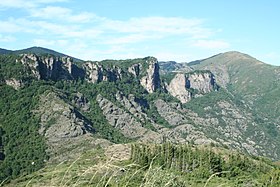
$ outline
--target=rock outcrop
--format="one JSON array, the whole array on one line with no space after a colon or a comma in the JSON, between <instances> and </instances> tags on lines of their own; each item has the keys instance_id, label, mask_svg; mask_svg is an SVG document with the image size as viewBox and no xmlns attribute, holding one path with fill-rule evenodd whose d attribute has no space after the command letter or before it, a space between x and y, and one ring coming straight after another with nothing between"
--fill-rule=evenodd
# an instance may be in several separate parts
<instances>
[{"instance_id":1,"label":"rock outcrop","mask_svg":"<svg viewBox=\"0 0 280 187\"><path fill-rule=\"evenodd\" d=\"M21 87L25 85L24 84L21 80L17 80L13 78L11 79L5 80L5 84L11 86L15 89L17 90L21 88Z\"/></svg>"},{"instance_id":2,"label":"rock outcrop","mask_svg":"<svg viewBox=\"0 0 280 187\"><path fill-rule=\"evenodd\" d=\"M170 83L167 87L168 92L174 97L175 97L181 101L182 103L186 103L191 100L192 95L190 91L187 90L188 86L188 82L187 78L184 74L178 73L180 74L176 74L174 78L172 79Z\"/></svg>"},{"instance_id":3,"label":"rock outcrop","mask_svg":"<svg viewBox=\"0 0 280 187\"><path fill-rule=\"evenodd\" d=\"M166 87L168 92L173 96L180 100L182 103L186 103L191 100L192 97L197 97L215 90L217 86L216 85L214 77L212 73L210 72L194 72L196 71L190 73L184 74L186 73L177 73L171 81Z\"/></svg>"},{"instance_id":4,"label":"rock outcrop","mask_svg":"<svg viewBox=\"0 0 280 187\"><path fill-rule=\"evenodd\" d=\"M75 106L83 111L89 111L90 107L90 103L86 97L82 93L78 92L74 97L72 101L75 105Z\"/></svg>"},{"instance_id":5,"label":"rock outcrop","mask_svg":"<svg viewBox=\"0 0 280 187\"><path fill-rule=\"evenodd\" d=\"M97 62L87 62L84 64L84 68L86 73L86 80L89 82L94 83L98 83L104 81L112 81L121 80L123 75L122 69L116 66L111 67L107 67L103 66Z\"/></svg>"},{"instance_id":6,"label":"rock outcrop","mask_svg":"<svg viewBox=\"0 0 280 187\"><path fill-rule=\"evenodd\" d=\"M48 56L38 56L34 54L23 54L20 60L21 63L29 68L32 74L36 79L51 80L69 79L73 79L84 76L84 74L83 70L74 65L71 58L66 56L61 58L60 57Z\"/></svg>"},{"instance_id":7,"label":"rock outcrop","mask_svg":"<svg viewBox=\"0 0 280 187\"><path fill-rule=\"evenodd\" d=\"M39 133L46 138L46 142L48 147L47 152L51 158L50 160L52 163L55 159L58 162L62 161L66 159L70 156L78 155L85 150L94 148L96 144L96 138L93 138L92 135L95 131L92 123L88 120L79 112L73 107L69 104L65 102L59 94L59 93L50 92L42 95L40 101L39 108L35 111L32 112L40 118L40 125Z\"/></svg>"},{"instance_id":8,"label":"rock outcrop","mask_svg":"<svg viewBox=\"0 0 280 187\"><path fill-rule=\"evenodd\" d=\"M142 137L146 133L147 129L143 128L140 122L137 121L134 117L124 110L118 107L110 101L100 95L98 95L96 100L99 104L99 105L102 110L104 115L108 121L110 125L111 125L115 128L119 129L125 136L133 138L138 138Z\"/></svg>"},{"instance_id":9,"label":"rock outcrop","mask_svg":"<svg viewBox=\"0 0 280 187\"><path fill-rule=\"evenodd\" d=\"M143 77L142 77L140 82L143 87L150 93L152 93L159 89L160 89L161 85L160 84L159 65L157 59L152 57L150 57L147 61L146 63L148 63L148 67L146 71L146 75Z\"/></svg>"},{"instance_id":10,"label":"rock outcrop","mask_svg":"<svg viewBox=\"0 0 280 187\"><path fill-rule=\"evenodd\" d=\"M43 135L51 142L55 141L59 141L65 138L71 138L75 137L80 136L87 133L93 133L94 131L92 124L70 105L64 102L56 93L51 92L41 97L41 103L43 103L38 110L37 113L39 113L41 118L41 127L39 132Z\"/></svg>"},{"instance_id":11,"label":"rock outcrop","mask_svg":"<svg viewBox=\"0 0 280 187\"><path fill-rule=\"evenodd\" d=\"M98 95L96 99L99 104L99 105L102 110L104 115L108 121L110 125L119 130L125 136L131 138L135 138L139 140L137 141L150 142L158 142L158 143L162 142L162 135L159 134L144 127L143 128L143 123L141 123L138 119L128 112L121 108L117 106L113 103L100 95Z\"/></svg>"},{"instance_id":12,"label":"rock outcrop","mask_svg":"<svg viewBox=\"0 0 280 187\"><path fill-rule=\"evenodd\" d=\"M84 64L84 66L86 70L86 78L88 82L95 83L102 82L100 81L105 80L105 77L103 75L103 70L102 66L97 63L88 62Z\"/></svg>"},{"instance_id":13,"label":"rock outcrop","mask_svg":"<svg viewBox=\"0 0 280 187\"><path fill-rule=\"evenodd\" d=\"M132 74L133 74L134 77L138 77L140 74L141 68L142 70L142 65L140 64L136 64L132 65L132 66L128 68L128 72Z\"/></svg>"},{"instance_id":14,"label":"rock outcrop","mask_svg":"<svg viewBox=\"0 0 280 187\"><path fill-rule=\"evenodd\" d=\"M135 101L135 96L131 94L127 97L122 93L118 91L116 94L116 98L128 111L142 122L144 123L147 118L147 116L143 111L140 105L140 104Z\"/></svg>"},{"instance_id":15,"label":"rock outcrop","mask_svg":"<svg viewBox=\"0 0 280 187\"><path fill-rule=\"evenodd\" d=\"M189 116L189 112L185 111L181 111L184 109L180 109L180 105L176 104L168 103L160 99L158 99L154 103L159 113L169 124L173 126L174 127L170 129L164 128L159 129L159 132L165 136L169 141L176 143L180 143L193 142L197 144L209 144L212 142L216 143L214 140L209 137L206 136L205 133L200 130L200 129L193 125L193 121L190 119L185 115L183 114L188 114Z\"/></svg>"},{"instance_id":16,"label":"rock outcrop","mask_svg":"<svg viewBox=\"0 0 280 187\"><path fill-rule=\"evenodd\" d=\"M196 90L201 94L205 94L210 92L214 90L215 88L215 82L214 75L210 72L195 72L188 74L187 80L188 78L187 84L187 88L192 88Z\"/></svg>"}]
</instances>

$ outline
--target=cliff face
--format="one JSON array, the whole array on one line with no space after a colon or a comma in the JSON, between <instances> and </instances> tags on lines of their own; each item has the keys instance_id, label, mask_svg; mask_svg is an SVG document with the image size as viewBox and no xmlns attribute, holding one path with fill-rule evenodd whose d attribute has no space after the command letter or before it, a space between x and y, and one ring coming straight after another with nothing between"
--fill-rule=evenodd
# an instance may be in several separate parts
<instances>
[{"instance_id":1,"label":"cliff face","mask_svg":"<svg viewBox=\"0 0 280 187\"><path fill-rule=\"evenodd\" d=\"M148 63L148 67L146 71L146 75L143 77L142 78L140 82L143 87L150 93L152 93L159 89L160 89L161 85L160 82L159 65L157 61L157 59L151 57L147 62Z\"/></svg>"},{"instance_id":2,"label":"cliff face","mask_svg":"<svg viewBox=\"0 0 280 187\"><path fill-rule=\"evenodd\" d=\"M187 88L191 88L195 89L199 91L199 93L204 94L208 93L214 90L215 88L215 82L214 75L210 72L201 72L203 73L198 72L194 72L194 73L189 74L187 80L188 78L187 84Z\"/></svg>"},{"instance_id":3,"label":"cliff face","mask_svg":"<svg viewBox=\"0 0 280 187\"><path fill-rule=\"evenodd\" d=\"M142 65L140 64L136 64L132 65L132 66L128 68L128 72L132 74L133 74L134 77L138 77L139 76L142 69Z\"/></svg>"},{"instance_id":4,"label":"cliff face","mask_svg":"<svg viewBox=\"0 0 280 187\"><path fill-rule=\"evenodd\" d=\"M88 82L93 83L98 83L104 81L115 81L120 80L124 77L130 77L131 75L137 79L140 83L147 91L148 93L152 93L161 88L161 83L159 71L159 65L157 59L153 57L149 57L142 59L138 59L135 64L134 61L128 61L129 67L126 62L118 61L114 61L111 63L100 61L102 62L85 62L79 67L74 63L70 57L57 57L49 55L47 56L38 56L34 54L23 54L17 61L17 63L21 63L28 71L31 77L40 80L69 80L84 79ZM20 87L18 83L13 83L12 79L6 81L8 85L10 85L16 88ZM22 81L22 86L24 83Z\"/></svg>"},{"instance_id":5,"label":"cliff face","mask_svg":"<svg viewBox=\"0 0 280 187\"><path fill-rule=\"evenodd\" d=\"M83 66L84 70L85 68L86 76L86 80L89 82L94 83L98 83L104 81L112 81L121 80L123 75L122 76L123 72L122 69L117 66L114 65L113 67L107 67L97 62L86 62Z\"/></svg>"},{"instance_id":6,"label":"cliff face","mask_svg":"<svg viewBox=\"0 0 280 187\"><path fill-rule=\"evenodd\" d=\"M79 77L83 77L83 70L79 68L74 64L73 63L71 58L69 57L65 57L43 56L38 56L34 54L23 54L21 59L20 60L21 63L31 70L32 73L35 78L45 80L51 79L49 80L71 79L69 80L74 79Z\"/></svg>"},{"instance_id":7,"label":"cliff face","mask_svg":"<svg viewBox=\"0 0 280 187\"><path fill-rule=\"evenodd\" d=\"M216 85L214 77L212 73L210 72L194 72L196 71L190 73L184 74L186 73L177 73L171 81L167 87L168 92L174 97L175 97L181 101L182 103L186 103L191 100L192 97L200 96L204 94L206 94L212 91L216 90Z\"/></svg>"},{"instance_id":8,"label":"cliff face","mask_svg":"<svg viewBox=\"0 0 280 187\"><path fill-rule=\"evenodd\" d=\"M102 66L96 63L95 65L95 63L87 62L84 66L86 70L87 80L89 82L93 83L97 83L105 79L103 75L103 70Z\"/></svg>"},{"instance_id":9,"label":"cliff face","mask_svg":"<svg viewBox=\"0 0 280 187\"><path fill-rule=\"evenodd\" d=\"M183 74L180 73L176 75L175 76L171 81L169 85L167 87L168 92L174 97L175 97L181 101L182 103L186 103L187 102L191 99L192 95L190 91L187 90L188 82L187 77Z\"/></svg>"}]
</instances>

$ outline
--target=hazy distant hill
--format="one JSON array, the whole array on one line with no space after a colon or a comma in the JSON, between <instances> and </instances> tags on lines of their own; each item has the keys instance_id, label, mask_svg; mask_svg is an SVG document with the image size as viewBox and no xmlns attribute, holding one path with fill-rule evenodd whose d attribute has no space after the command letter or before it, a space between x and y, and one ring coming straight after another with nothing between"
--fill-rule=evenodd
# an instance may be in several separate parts
<instances>
[{"instance_id":1,"label":"hazy distant hill","mask_svg":"<svg viewBox=\"0 0 280 187\"><path fill-rule=\"evenodd\" d=\"M29 53L33 53L37 55L41 55L48 54L60 57L67 56L69 55L67 55L62 53L49 49L41 47L32 47L28 48L19 50L11 50L1 49L0 47L0 54L20 54ZM73 58L75 62L76 61L82 61L82 60L75 58Z\"/></svg>"}]
</instances>

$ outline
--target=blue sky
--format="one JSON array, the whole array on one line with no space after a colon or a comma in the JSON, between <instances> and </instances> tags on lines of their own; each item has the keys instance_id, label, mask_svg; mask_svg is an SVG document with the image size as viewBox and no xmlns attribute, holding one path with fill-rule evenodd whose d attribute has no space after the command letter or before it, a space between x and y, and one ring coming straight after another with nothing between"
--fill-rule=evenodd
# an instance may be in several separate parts
<instances>
[{"instance_id":1,"label":"blue sky","mask_svg":"<svg viewBox=\"0 0 280 187\"><path fill-rule=\"evenodd\" d=\"M35 46L39 46L52 49L86 60L121 59L154 56L161 60L174 60L180 62L187 62L208 57L226 51L238 51L246 53L269 64L280 65L280 55L279 40L280 26L279 22L280 12L280 1L265 0L236 0L232 1L220 0L140 0L93 0L89 1L75 0L0 0L0 48L13 49L20 49Z\"/></svg>"}]
</instances>

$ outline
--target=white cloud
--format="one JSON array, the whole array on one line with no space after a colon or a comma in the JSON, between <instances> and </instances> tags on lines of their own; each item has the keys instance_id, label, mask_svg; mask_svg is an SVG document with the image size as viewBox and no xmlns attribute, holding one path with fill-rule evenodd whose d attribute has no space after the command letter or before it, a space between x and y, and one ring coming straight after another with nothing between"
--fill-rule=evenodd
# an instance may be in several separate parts
<instances>
[{"instance_id":1,"label":"white cloud","mask_svg":"<svg viewBox=\"0 0 280 187\"><path fill-rule=\"evenodd\" d=\"M34 39L33 42L35 46L39 46L50 47L54 46L54 45L62 47L65 47L69 45L69 41L67 40L54 40L38 39Z\"/></svg>"},{"instance_id":2,"label":"white cloud","mask_svg":"<svg viewBox=\"0 0 280 187\"><path fill-rule=\"evenodd\" d=\"M132 18L126 21L112 20L107 19L102 25L103 29L113 30L117 32L124 33L158 33L166 35L189 34L195 36L199 35L203 36L204 35L208 35L213 32L209 29L203 28L202 23L203 25L203 19L189 19L177 17L141 17L139 18Z\"/></svg>"},{"instance_id":3,"label":"white cloud","mask_svg":"<svg viewBox=\"0 0 280 187\"><path fill-rule=\"evenodd\" d=\"M65 21L72 22L76 22L83 23L88 22L92 20L96 17L98 17L96 15L88 12L82 12L78 14L74 14L72 10L71 9L57 6L47 6L47 7L36 9L30 9L30 15L33 17L45 19L52 19Z\"/></svg>"},{"instance_id":4,"label":"white cloud","mask_svg":"<svg viewBox=\"0 0 280 187\"><path fill-rule=\"evenodd\" d=\"M41 5L53 3L62 2L66 2L69 0L1 0L0 3L0 8L17 8L24 9L28 10L28 9L37 7Z\"/></svg>"},{"instance_id":5,"label":"white cloud","mask_svg":"<svg viewBox=\"0 0 280 187\"><path fill-rule=\"evenodd\" d=\"M129 44L142 42L147 40L151 40L158 39L162 38L162 36L153 34L144 34L138 33L136 34L129 34L124 36L118 37L111 37L107 39L105 39L107 40L101 43L105 44Z\"/></svg>"},{"instance_id":6,"label":"white cloud","mask_svg":"<svg viewBox=\"0 0 280 187\"><path fill-rule=\"evenodd\" d=\"M20 12L21 17L16 17L16 15L6 16L6 19L0 18L0 41L11 39L3 36L8 35L16 39L20 37L26 37L29 43L33 42L32 45L40 46L54 49L84 59L97 59L112 58L116 59L131 58L152 55L157 57L161 60L167 60L186 61L192 57L180 49L185 48L186 41L191 42L192 46L209 49L218 49L230 47L227 42L218 40L211 40L212 35L220 31L204 26L205 19L174 17L161 17L157 16L149 17L138 17L121 20L98 16L92 12L78 11L52 3L68 1L66 0L0 0L0 8L21 8L25 10Z\"/></svg>"},{"instance_id":7,"label":"white cloud","mask_svg":"<svg viewBox=\"0 0 280 187\"><path fill-rule=\"evenodd\" d=\"M192 46L199 47L199 48L212 49L226 49L230 47L230 44L224 41L218 40L198 40L194 42L193 42Z\"/></svg>"}]
</instances>

